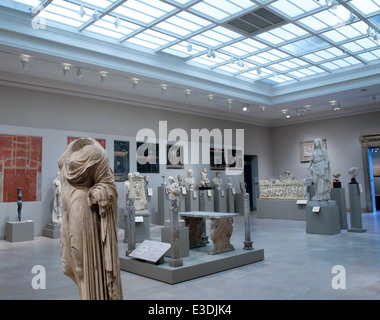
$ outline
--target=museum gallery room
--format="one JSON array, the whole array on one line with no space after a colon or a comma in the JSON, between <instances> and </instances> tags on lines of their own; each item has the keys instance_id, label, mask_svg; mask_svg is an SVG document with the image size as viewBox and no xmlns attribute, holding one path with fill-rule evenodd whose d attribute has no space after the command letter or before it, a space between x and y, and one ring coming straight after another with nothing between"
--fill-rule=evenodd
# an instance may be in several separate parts
<instances>
[{"instance_id":1,"label":"museum gallery room","mask_svg":"<svg viewBox=\"0 0 380 320\"><path fill-rule=\"evenodd\" d=\"M270 300L379 300L380 293L380 0L2 0L0 8L0 300L142 300L152 305L144 310L145 314L168 314L180 316L181 309L165 309L154 302L163 300L166 306L179 300L207 302L210 306L181 311L196 314L232 314L234 305L221 306L217 301Z\"/></svg>"}]
</instances>

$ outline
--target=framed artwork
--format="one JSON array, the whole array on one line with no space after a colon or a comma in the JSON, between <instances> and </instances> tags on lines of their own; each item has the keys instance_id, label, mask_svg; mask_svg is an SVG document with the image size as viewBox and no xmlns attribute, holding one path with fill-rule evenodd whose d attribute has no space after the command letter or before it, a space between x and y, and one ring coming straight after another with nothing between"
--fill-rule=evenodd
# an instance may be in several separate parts
<instances>
[{"instance_id":1,"label":"framed artwork","mask_svg":"<svg viewBox=\"0 0 380 320\"><path fill-rule=\"evenodd\" d=\"M305 142L300 142L300 150L301 154L300 155L300 159L301 163L308 162L311 160L311 156L314 149L314 141L303 141ZM327 144L326 139L323 139L323 145L326 150L327 150Z\"/></svg>"},{"instance_id":2,"label":"framed artwork","mask_svg":"<svg viewBox=\"0 0 380 320\"><path fill-rule=\"evenodd\" d=\"M183 146L174 145L176 146L172 150L170 149L174 146L172 145L167 145L167 163L166 168L169 169L184 169L183 152ZM176 163L178 159L179 157L179 159L178 163Z\"/></svg>"},{"instance_id":3,"label":"framed artwork","mask_svg":"<svg viewBox=\"0 0 380 320\"><path fill-rule=\"evenodd\" d=\"M130 167L129 164L130 158L129 141L124 141L114 140L114 170L115 182L123 182L127 180Z\"/></svg>"},{"instance_id":4,"label":"framed artwork","mask_svg":"<svg viewBox=\"0 0 380 320\"><path fill-rule=\"evenodd\" d=\"M210 148L210 170L225 170L226 166L226 165L224 157L224 150L219 148Z\"/></svg>"},{"instance_id":5,"label":"framed artwork","mask_svg":"<svg viewBox=\"0 0 380 320\"><path fill-rule=\"evenodd\" d=\"M96 141L100 143L103 147L105 150L106 148L106 140L104 139L97 139L95 138ZM67 140L67 144L68 144L77 139L79 139L79 137L68 137Z\"/></svg>"},{"instance_id":6,"label":"framed artwork","mask_svg":"<svg viewBox=\"0 0 380 320\"><path fill-rule=\"evenodd\" d=\"M239 171L243 170L244 165L244 161L243 154L242 150L240 150L232 149L232 156L235 157L236 157L236 161L232 164L227 164L228 169L231 170L239 170Z\"/></svg>"},{"instance_id":7,"label":"framed artwork","mask_svg":"<svg viewBox=\"0 0 380 320\"><path fill-rule=\"evenodd\" d=\"M149 146L145 149L143 157L145 161L149 157L153 157L155 161L152 163L147 162L143 164L139 161L139 157L137 154L137 160L136 158L137 164L137 172L142 173L159 173L159 145L155 144L155 154L149 154L154 148L150 148L148 143L147 145ZM145 143L142 142L137 142L137 149Z\"/></svg>"},{"instance_id":8,"label":"framed artwork","mask_svg":"<svg viewBox=\"0 0 380 320\"><path fill-rule=\"evenodd\" d=\"M17 202L17 188L22 188L22 201L41 201L42 153L42 137L36 137L9 135L0 135L0 202Z\"/></svg>"}]
</instances>

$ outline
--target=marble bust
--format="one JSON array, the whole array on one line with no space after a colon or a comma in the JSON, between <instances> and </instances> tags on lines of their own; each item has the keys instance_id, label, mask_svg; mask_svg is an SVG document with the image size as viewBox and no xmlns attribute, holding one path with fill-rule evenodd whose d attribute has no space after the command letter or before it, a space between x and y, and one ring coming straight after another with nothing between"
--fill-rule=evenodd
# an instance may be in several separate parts
<instances>
[{"instance_id":1,"label":"marble bust","mask_svg":"<svg viewBox=\"0 0 380 320\"><path fill-rule=\"evenodd\" d=\"M223 183L222 177L221 179L220 175L221 177L221 173L222 172L218 171L217 170L216 175L213 179L214 186L215 186L217 190L221 190L221 187Z\"/></svg>"},{"instance_id":2,"label":"marble bust","mask_svg":"<svg viewBox=\"0 0 380 320\"><path fill-rule=\"evenodd\" d=\"M185 186L185 184L183 180L183 178L181 174L178 174L177 178L178 182L178 186L181 187Z\"/></svg>"},{"instance_id":3,"label":"marble bust","mask_svg":"<svg viewBox=\"0 0 380 320\"><path fill-rule=\"evenodd\" d=\"M210 181L208 177L207 176L207 170L206 168L202 168L204 169L200 172L201 178L201 182L200 180L201 186L202 187L208 187L208 186L210 183Z\"/></svg>"},{"instance_id":4,"label":"marble bust","mask_svg":"<svg viewBox=\"0 0 380 320\"><path fill-rule=\"evenodd\" d=\"M356 178L358 174L359 170L359 168L357 167L351 167L348 172L350 174L351 178L351 183L356 183Z\"/></svg>"},{"instance_id":5,"label":"marble bust","mask_svg":"<svg viewBox=\"0 0 380 320\"><path fill-rule=\"evenodd\" d=\"M194 189L195 180L193 176L193 171L194 170L190 169L187 171L187 175L184 180L186 186L189 191L193 191Z\"/></svg>"},{"instance_id":6,"label":"marble bust","mask_svg":"<svg viewBox=\"0 0 380 320\"><path fill-rule=\"evenodd\" d=\"M332 182L330 160L327 152L323 145L323 140L317 137L314 141L314 149L312 152L311 159L307 168L312 174L312 180L315 186L315 196L311 199L314 201L326 201L330 200L331 182Z\"/></svg>"},{"instance_id":7,"label":"marble bust","mask_svg":"<svg viewBox=\"0 0 380 320\"><path fill-rule=\"evenodd\" d=\"M232 188L233 186L233 181L231 177L230 176L227 180L227 182L228 188Z\"/></svg>"},{"instance_id":8,"label":"marble bust","mask_svg":"<svg viewBox=\"0 0 380 320\"><path fill-rule=\"evenodd\" d=\"M333 175L332 173L334 179L333 180L333 187L336 188L341 188L341 181L340 183L339 179L341 175L340 171L334 171Z\"/></svg>"}]
</instances>

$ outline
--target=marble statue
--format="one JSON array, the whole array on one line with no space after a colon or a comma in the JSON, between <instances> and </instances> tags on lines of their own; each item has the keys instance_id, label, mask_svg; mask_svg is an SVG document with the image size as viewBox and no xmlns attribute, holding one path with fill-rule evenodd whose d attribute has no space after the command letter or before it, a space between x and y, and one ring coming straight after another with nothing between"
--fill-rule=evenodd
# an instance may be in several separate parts
<instances>
[{"instance_id":1,"label":"marble statue","mask_svg":"<svg viewBox=\"0 0 380 320\"><path fill-rule=\"evenodd\" d=\"M244 181L240 181L239 185L240 187L241 193L246 193L246 190L247 186L245 182Z\"/></svg>"},{"instance_id":2,"label":"marble statue","mask_svg":"<svg viewBox=\"0 0 380 320\"><path fill-rule=\"evenodd\" d=\"M52 223L56 225L61 223L62 219L62 209L61 192L61 188L60 171L58 171L56 175L56 177L53 181L54 191L54 197L52 215Z\"/></svg>"},{"instance_id":3,"label":"marble statue","mask_svg":"<svg viewBox=\"0 0 380 320\"><path fill-rule=\"evenodd\" d=\"M216 175L213 179L213 182L217 190L221 190L221 185L222 187L223 181L221 177L221 173L222 172L218 171L217 170Z\"/></svg>"},{"instance_id":4,"label":"marble statue","mask_svg":"<svg viewBox=\"0 0 380 320\"><path fill-rule=\"evenodd\" d=\"M120 271L118 247L118 230L117 219L118 215L117 202L118 196L113 173L109 165L109 161L106 150L94 139L90 138L82 138L68 144L65 151L58 161L61 179L62 216L61 233L61 251L62 267L64 274L68 276L77 284L81 300L122 300L122 285L120 277Z\"/></svg>"},{"instance_id":5,"label":"marble statue","mask_svg":"<svg viewBox=\"0 0 380 320\"><path fill-rule=\"evenodd\" d=\"M177 184L172 176L169 176L168 178L169 184L166 188L169 200L172 202L172 201L176 201L177 207L179 206L179 196L180 192L179 185Z\"/></svg>"},{"instance_id":6,"label":"marble statue","mask_svg":"<svg viewBox=\"0 0 380 320\"><path fill-rule=\"evenodd\" d=\"M329 157L327 152L323 145L322 139L316 138L314 141L314 149L311 156L311 159L307 168L312 174L312 180L315 186L315 196L311 199L314 201L326 201L330 200L331 182L332 182L331 173L331 169Z\"/></svg>"},{"instance_id":7,"label":"marble statue","mask_svg":"<svg viewBox=\"0 0 380 320\"><path fill-rule=\"evenodd\" d=\"M183 182L183 178L181 174L178 174L177 178L178 182L178 186L180 187L184 187L185 185L184 180Z\"/></svg>"},{"instance_id":8,"label":"marble statue","mask_svg":"<svg viewBox=\"0 0 380 320\"><path fill-rule=\"evenodd\" d=\"M22 188L17 188L17 207L18 217L18 221L21 221L21 217L22 205L23 205L22 200Z\"/></svg>"},{"instance_id":9,"label":"marble statue","mask_svg":"<svg viewBox=\"0 0 380 320\"><path fill-rule=\"evenodd\" d=\"M359 168L357 167L353 167L349 169L348 173L350 174L351 178L351 182L356 182L356 178L358 174L359 170Z\"/></svg>"},{"instance_id":10,"label":"marble statue","mask_svg":"<svg viewBox=\"0 0 380 320\"><path fill-rule=\"evenodd\" d=\"M187 171L187 175L184 180L186 186L189 191L193 191L194 189L195 180L193 176L193 171L194 170L190 169Z\"/></svg>"},{"instance_id":11,"label":"marble statue","mask_svg":"<svg viewBox=\"0 0 380 320\"><path fill-rule=\"evenodd\" d=\"M340 171L334 171L333 175L332 173L333 179L333 187L336 188L341 188L341 183L339 179L341 175Z\"/></svg>"},{"instance_id":12,"label":"marble statue","mask_svg":"<svg viewBox=\"0 0 380 320\"><path fill-rule=\"evenodd\" d=\"M144 187L147 188L149 183L150 176L148 175L144 175Z\"/></svg>"},{"instance_id":13,"label":"marble statue","mask_svg":"<svg viewBox=\"0 0 380 320\"><path fill-rule=\"evenodd\" d=\"M147 203L146 196L145 187L149 180L149 176L148 178L141 176L139 172L135 172L133 173L129 173L128 175L128 179L125 183L124 181L124 186L127 190L128 194L128 200L130 199L134 199L134 207L136 211L143 210L147 208L148 201Z\"/></svg>"},{"instance_id":14,"label":"marble statue","mask_svg":"<svg viewBox=\"0 0 380 320\"><path fill-rule=\"evenodd\" d=\"M210 181L208 177L207 176L207 170L206 168L202 168L204 169L200 172L201 178L201 182L200 180L201 186L202 187L208 187L208 186L210 183Z\"/></svg>"},{"instance_id":15,"label":"marble statue","mask_svg":"<svg viewBox=\"0 0 380 320\"><path fill-rule=\"evenodd\" d=\"M233 179L230 177L228 177L227 182L228 188L232 188L233 186Z\"/></svg>"}]
</instances>

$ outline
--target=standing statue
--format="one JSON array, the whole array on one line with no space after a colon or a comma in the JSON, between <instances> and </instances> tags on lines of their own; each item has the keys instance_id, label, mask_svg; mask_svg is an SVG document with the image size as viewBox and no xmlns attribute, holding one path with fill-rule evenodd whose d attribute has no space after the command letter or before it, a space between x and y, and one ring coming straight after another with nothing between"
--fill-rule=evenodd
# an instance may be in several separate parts
<instances>
[{"instance_id":1,"label":"standing statue","mask_svg":"<svg viewBox=\"0 0 380 320\"><path fill-rule=\"evenodd\" d=\"M52 223L56 225L61 223L62 219L62 211L61 190L60 171L57 171L56 177L53 181L53 186L55 187L54 194L54 198L52 214Z\"/></svg>"},{"instance_id":2,"label":"standing statue","mask_svg":"<svg viewBox=\"0 0 380 320\"><path fill-rule=\"evenodd\" d=\"M168 196L168 197L171 202L175 201L175 206L178 207L179 205L179 198L180 190L178 184L177 184L172 176L169 176L168 178L169 184L166 188L166 189Z\"/></svg>"},{"instance_id":3,"label":"standing statue","mask_svg":"<svg viewBox=\"0 0 380 320\"><path fill-rule=\"evenodd\" d=\"M221 173L222 172L218 171L217 170L216 175L213 179L213 182L217 190L221 190L221 187L223 183L223 181L221 177Z\"/></svg>"},{"instance_id":4,"label":"standing statue","mask_svg":"<svg viewBox=\"0 0 380 320\"><path fill-rule=\"evenodd\" d=\"M193 191L194 189L195 180L193 176L193 171L194 170L190 169L187 171L187 175L184 180L184 181L189 191Z\"/></svg>"},{"instance_id":5,"label":"standing statue","mask_svg":"<svg viewBox=\"0 0 380 320\"><path fill-rule=\"evenodd\" d=\"M310 162L307 169L312 172L312 180L315 186L315 196L311 199L314 201L326 201L330 200L331 182L332 181L331 174L331 169L329 157L327 152L323 146L322 139L316 138L314 141L314 149L312 153Z\"/></svg>"},{"instance_id":6,"label":"standing statue","mask_svg":"<svg viewBox=\"0 0 380 320\"><path fill-rule=\"evenodd\" d=\"M22 203L23 205L22 200L22 188L17 188L17 205L18 217L18 221L21 221L21 217Z\"/></svg>"},{"instance_id":7,"label":"standing statue","mask_svg":"<svg viewBox=\"0 0 380 320\"><path fill-rule=\"evenodd\" d=\"M118 196L115 184L113 172L109 166L109 161L106 150L93 138L76 139L67 146L65 151L58 161L61 178L62 215L61 236L61 255L63 272L77 284L81 300L117 300L122 299L122 289L120 275L119 255L118 250L117 202Z\"/></svg>"},{"instance_id":8,"label":"standing statue","mask_svg":"<svg viewBox=\"0 0 380 320\"><path fill-rule=\"evenodd\" d=\"M201 187L208 187L208 185L210 182L209 178L207 176L207 170L206 168L202 168L204 169L200 172L201 178Z\"/></svg>"}]
</instances>

